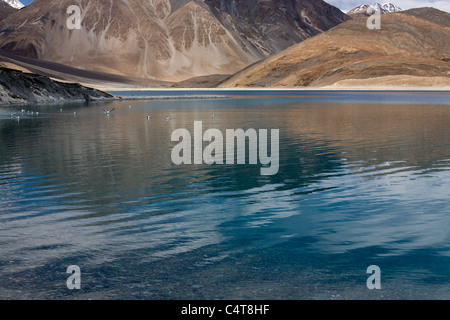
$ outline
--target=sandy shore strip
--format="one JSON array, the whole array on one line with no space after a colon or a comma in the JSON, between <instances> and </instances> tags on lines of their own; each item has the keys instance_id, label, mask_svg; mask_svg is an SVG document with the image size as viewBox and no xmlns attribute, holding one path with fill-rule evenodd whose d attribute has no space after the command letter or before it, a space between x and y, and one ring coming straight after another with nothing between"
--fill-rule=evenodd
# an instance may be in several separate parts
<instances>
[{"instance_id":1,"label":"sandy shore strip","mask_svg":"<svg viewBox=\"0 0 450 320\"><path fill-rule=\"evenodd\" d=\"M296 87L292 88L280 87L252 87L210 88L166 88L144 87L122 87L100 86L89 86L102 91L111 92L119 92L123 91L130 92L136 92L136 93L145 91L152 92L200 92L198 91L207 92L233 92L262 91L266 92L275 91L319 91L373 91L396 92L446 92L450 93L450 85L422 86L401 86L379 85L364 85L337 84L333 85L320 87Z\"/></svg>"},{"instance_id":2,"label":"sandy shore strip","mask_svg":"<svg viewBox=\"0 0 450 320\"><path fill-rule=\"evenodd\" d=\"M263 91L267 92L274 91L363 91L405 92L450 92L450 77L423 77L404 75L393 75L373 78L361 79L350 79L342 80L330 85L317 87L228 87L206 88L188 88L140 87L137 85L130 85L120 86L120 84L111 85L98 83L95 88L106 92L115 91L152 91L171 92L182 91L191 92L202 91L206 92L211 91L215 92L228 91Z\"/></svg>"}]
</instances>

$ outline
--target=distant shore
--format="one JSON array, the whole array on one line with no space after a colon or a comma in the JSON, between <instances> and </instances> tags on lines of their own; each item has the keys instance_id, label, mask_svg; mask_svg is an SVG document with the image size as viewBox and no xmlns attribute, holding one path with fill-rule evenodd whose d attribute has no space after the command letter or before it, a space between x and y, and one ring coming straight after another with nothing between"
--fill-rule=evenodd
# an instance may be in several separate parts
<instances>
[{"instance_id":1,"label":"distant shore","mask_svg":"<svg viewBox=\"0 0 450 320\"><path fill-rule=\"evenodd\" d=\"M149 88L145 87L137 88L129 88L125 87L123 88L101 87L95 86L96 89L108 92L118 92L123 91L136 92L149 91L174 92L185 91L189 92L206 91L217 92L224 91L298 91L369 91L385 91L400 92L398 91L409 92L425 91L430 92L450 92L450 87L394 87L396 88L390 87L378 86L374 87L358 86L338 86L316 87L302 87L296 88L274 87L268 88L262 87L240 88L155 88L153 87Z\"/></svg>"},{"instance_id":2,"label":"distant shore","mask_svg":"<svg viewBox=\"0 0 450 320\"><path fill-rule=\"evenodd\" d=\"M200 99L224 99L228 97L224 95L205 95L197 94L195 95L163 95L165 96L159 95L144 95L138 96L140 95L118 96L114 96L119 100L163 100L184 99L193 99L191 100ZM138 92L140 91L135 91Z\"/></svg>"}]
</instances>

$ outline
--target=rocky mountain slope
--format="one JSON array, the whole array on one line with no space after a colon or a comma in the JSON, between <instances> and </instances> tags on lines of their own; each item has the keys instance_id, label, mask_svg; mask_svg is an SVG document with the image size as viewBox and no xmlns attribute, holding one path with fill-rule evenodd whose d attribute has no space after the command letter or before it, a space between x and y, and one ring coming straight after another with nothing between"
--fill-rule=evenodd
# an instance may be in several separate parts
<instances>
[{"instance_id":1,"label":"rocky mountain slope","mask_svg":"<svg viewBox=\"0 0 450 320\"><path fill-rule=\"evenodd\" d=\"M82 0L76 1L82 12L81 30L69 30L66 22L70 15L66 13L68 6L75 3L71 0L35 0L32 4L0 22L0 48L16 55L56 62L83 69L127 76L170 81L180 81L193 77L215 74L231 74L259 60L319 33L325 31L350 18L336 8L320 0L237 0L112 0L106 1Z\"/></svg>"},{"instance_id":2,"label":"rocky mountain slope","mask_svg":"<svg viewBox=\"0 0 450 320\"><path fill-rule=\"evenodd\" d=\"M35 74L23 73L19 71L6 68L0 67L0 104L48 103L57 103L76 101L93 101L98 100L113 99L113 96L107 93L93 89L87 88L75 83L64 83L54 81L47 77Z\"/></svg>"},{"instance_id":3,"label":"rocky mountain slope","mask_svg":"<svg viewBox=\"0 0 450 320\"><path fill-rule=\"evenodd\" d=\"M365 85L414 86L450 85L450 14L431 8L424 8L382 15L381 30L369 30L366 26L366 18L357 19L344 23L329 31L307 40L265 60L255 64L236 74L220 85L226 87L298 87L325 86L342 84Z\"/></svg>"}]
</instances>

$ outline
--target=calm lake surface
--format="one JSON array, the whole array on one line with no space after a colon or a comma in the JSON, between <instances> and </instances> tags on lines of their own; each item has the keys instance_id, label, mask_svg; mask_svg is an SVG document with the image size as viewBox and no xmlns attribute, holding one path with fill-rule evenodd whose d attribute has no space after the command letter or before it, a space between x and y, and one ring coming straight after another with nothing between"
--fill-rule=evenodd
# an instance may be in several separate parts
<instances>
[{"instance_id":1,"label":"calm lake surface","mask_svg":"<svg viewBox=\"0 0 450 320\"><path fill-rule=\"evenodd\" d=\"M227 99L206 99L134 101L65 105L0 107L0 299L359 299L450 299L450 93L314 92L195 92L195 94L224 94ZM170 152L177 143L170 140L173 130L184 127L193 133L194 121L203 121L203 131L214 127L224 133L228 129L279 129L279 173L273 176L261 176L261 165L173 165ZM81 268L81 290L68 290L66 269L73 264ZM381 290L369 290L366 285L370 264L381 268ZM102 112L115 108L111 116ZM194 94L180 91L175 95Z\"/></svg>"}]
</instances>

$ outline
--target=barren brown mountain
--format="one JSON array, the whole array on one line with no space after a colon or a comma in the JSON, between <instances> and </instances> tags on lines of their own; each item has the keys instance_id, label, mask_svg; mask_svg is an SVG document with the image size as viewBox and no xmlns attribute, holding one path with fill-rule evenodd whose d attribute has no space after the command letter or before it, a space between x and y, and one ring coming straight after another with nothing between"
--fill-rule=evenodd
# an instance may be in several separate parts
<instances>
[{"instance_id":1,"label":"barren brown mountain","mask_svg":"<svg viewBox=\"0 0 450 320\"><path fill-rule=\"evenodd\" d=\"M0 22L0 49L17 55L60 63L82 69L133 77L171 81L180 81L193 77L217 74L231 74L269 55L280 51L296 43L333 27L350 18L338 9L320 0L194 0L115 0L105 1L83 0L35 0L32 4ZM82 13L81 30L68 30L66 22L70 15L66 13L68 6L75 4L79 5Z\"/></svg>"},{"instance_id":2,"label":"barren brown mountain","mask_svg":"<svg viewBox=\"0 0 450 320\"><path fill-rule=\"evenodd\" d=\"M346 22L329 31L307 40L245 69L235 75L220 85L226 87L305 87L339 85L404 86L450 86L450 14L431 8L423 8L405 11L401 13L389 13L381 16L381 30L369 30L366 26L366 19L362 18Z\"/></svg>"}]
</instances>

